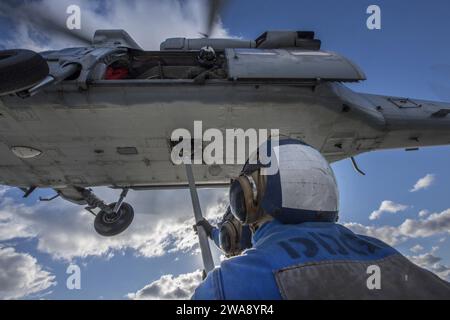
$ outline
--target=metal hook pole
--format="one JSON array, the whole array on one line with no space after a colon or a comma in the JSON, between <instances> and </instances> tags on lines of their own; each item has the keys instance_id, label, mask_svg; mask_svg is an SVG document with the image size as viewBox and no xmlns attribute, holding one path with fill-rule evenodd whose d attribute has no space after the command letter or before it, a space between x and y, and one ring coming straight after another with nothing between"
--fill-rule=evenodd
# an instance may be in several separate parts
<instances>
[{"instance_id":1,"label":"metal hook pole","mask_svg":"<svg viewBox=\"0 0 450 320\"><path fill-rule=\"evenodd\" d=\"M212 256L209 242L207 234L203 227L199 225L198 230L199 243L200 247L205 270L207 274L215 268L214 261ZM192 166L185 161L185 165L186 173L188 179L190 191L196 223L198 223L203 220L203 217L201 209L197 190L194 178Z\"/></svg>"}]
</instances>

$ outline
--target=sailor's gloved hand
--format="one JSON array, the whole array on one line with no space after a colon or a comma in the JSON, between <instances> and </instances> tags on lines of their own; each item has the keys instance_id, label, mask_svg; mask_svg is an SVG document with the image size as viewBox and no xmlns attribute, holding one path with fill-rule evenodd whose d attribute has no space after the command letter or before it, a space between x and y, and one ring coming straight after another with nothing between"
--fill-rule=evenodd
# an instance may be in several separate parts
<instances>
[{"instance_id":1,"label":"sailor's gloved hand","mask_svg":"<svg viewBox=\"0 0 450 320\"><path fill-rule=\"evenodd\" d=\"M203 227L208 237L212 238L212 232L214 228L206 219L204 219L202 220L194 226L194 229L197 233L198 227Z\"/></svg>"}]
</instances>

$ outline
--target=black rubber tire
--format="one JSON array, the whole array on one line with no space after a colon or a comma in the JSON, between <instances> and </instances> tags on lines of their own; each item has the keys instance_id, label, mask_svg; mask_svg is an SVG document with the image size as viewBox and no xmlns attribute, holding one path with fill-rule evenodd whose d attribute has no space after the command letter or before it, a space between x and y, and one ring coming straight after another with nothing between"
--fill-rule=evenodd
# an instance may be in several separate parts
<instances>
[{"instance_id":1,"label":"black rubber tire","mask_svg":"<svg viewBox=\"0 0 450 320\"><path fill-rule=\"evenodd\" d=\"M102 236L107 237L111 237L116 236L120 234L126 230L131 224L134 218L134 210L132 206L127 203L123 203L119 212L120 216L116 221L112 222L107 222L106 216L107 218L106 212L102 211L96 216L94 224L95 230ZM116 204L114 203L109 206L112 210Z\"/></svg>"},{"instance_id":2,"label":"black rubber tire","mask_svg":"<svg viewBox=\"0 0 450 320\"><path fill-rule=\"evenodd\" d=\"M46 78L49 74L49 67L45 59L41 55L29 50L9 50L7 51L0 51L0 95L18 92L34 86Z\"/></svg>"}]
</instances>

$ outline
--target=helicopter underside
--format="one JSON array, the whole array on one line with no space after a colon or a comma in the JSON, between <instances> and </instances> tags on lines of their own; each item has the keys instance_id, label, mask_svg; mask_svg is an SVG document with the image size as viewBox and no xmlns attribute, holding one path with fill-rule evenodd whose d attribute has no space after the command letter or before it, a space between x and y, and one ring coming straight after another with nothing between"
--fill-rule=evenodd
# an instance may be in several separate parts
<instances>
[{"instance_id":1,"label":"helicopter underside","mask_svg":"<svg viewBox=\"0 0 450 320\"><path fill-rule=\"evenodd\" d=\"M257 89L254 85L239 86L223 85L206 86L176 85L160 85L152 87L121 87L108 84L100 84L91 88L88 93L68 92L58 95L47 93L28 100L4 99L0 120L0 154L2 161L0 168L0 183L17 186L60 187L69 185L88 186L140 186L185 184L186 180L183 167L173 165L170 160L171 151L169 142L172 132L179 128L193 129L194 121L203 121L203 128L280 129L282 133L301 137L316 147L323 149L326 140L339 115L322 105L332 101L319 101L310 89L286 86L262 86ZM223 166L211 174L206 166L195 166L196 182L216 184L225 183L240 171L238 166ZM33 159L19 159L11 151L12 146L28 146L42 151L41 155ZM120 154L123 148L135 148L137 153ZM334 154L329 156L331 161L347 156ZM54 104L48 104L48 99L54 100Z\"/></svg>"},{"instance_id":2,"label":"helicopter underside","mask_svg":"<svg viewBox=\"0 0 450 320\"><path fill-rule=\"evenodd\" d=\"M152 84L132 81L97 81L86 91L81 91L68 84L56 87L32 98L23 100L13 96L0 98L0 184L21 187L46 187L61 189L72 186L82 187L101 186L142 188L187 186L184 167L174 165L171 160L171 135L174 130L184 128L193 132L194 121L202 121L203 129L279 129L281 134L301 139L321 151L330 163L376 149L444 144L450 143L447 117L437 126L427 126L427 121L423 122L424 131L416 130L417 135L399 122L397 130L389 129L395 122L395 115L399 108L391 104L392 112L385 108L384 115L359 114L351 104L353 97L348 96L349 107L342 98L351 90L336 95L336 88L342 88L340 84L326 83L313 88L303 84L235 83L227 81L212 81L207 85L198 85L176 81L159 81ZM240 171L242 165L227 165L213 166L199 165L194 167L194 176L199 185L224 185ZM15 147L28 147L43 152L38 156L27 159L20 158L11 151ZM377 102L377 96L367 96L364 102L386 103L386 99ZM412 121L418 117L417 111L404 108L406 112L411 112ZM429 110L422 108L420 117L430 117ZM374 103L372 113L376 112Z\"/></svg>"}]
</instances>

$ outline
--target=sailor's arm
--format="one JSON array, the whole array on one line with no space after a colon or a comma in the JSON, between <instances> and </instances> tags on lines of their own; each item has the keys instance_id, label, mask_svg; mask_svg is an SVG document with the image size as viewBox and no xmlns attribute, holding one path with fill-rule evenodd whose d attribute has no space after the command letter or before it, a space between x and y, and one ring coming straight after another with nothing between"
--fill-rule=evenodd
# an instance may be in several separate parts
<instances>
[{"instance_id":1,"label":"sailor's arm","mask_svg":"<svg viewBox=\"0 0 450 320\"><path fill-rule=\"evenodd\" d=\"M220 250L220 240L219 236L220 234L220 230L216 227L212 226L205 218L196 225L197 228L201 226L202 227L203 227L208 237L215 243L216 247Z\"/></svg>"}]
</instances>

